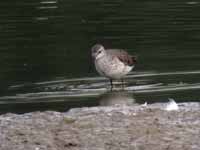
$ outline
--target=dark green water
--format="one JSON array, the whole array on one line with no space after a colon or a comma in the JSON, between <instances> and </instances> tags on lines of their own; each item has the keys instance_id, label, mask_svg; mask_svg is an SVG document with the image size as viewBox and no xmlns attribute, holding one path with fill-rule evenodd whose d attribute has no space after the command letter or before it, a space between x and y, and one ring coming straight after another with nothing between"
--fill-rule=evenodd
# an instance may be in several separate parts
<instances>
[{"instance_id":1,"label":"dark green water","mask_svg":"<svg viewBox=\"0 0 200 150\"><path fill-rule=\"evenodd\" d=\"M176 0L172 1L141 1L134 0L130 1L120 0L81 0L77 1L71 0L66 1L62 0L24 0L18 1L4 0L0 2L0 93L0 102L1 112L24 112L36 110L60 110L64 111L72 107L93 106L101 104L99 98L110 90L108 81L103 78L99 78L94 69L89 73L88 70L90 63L90 47L96 43L101 43L107 48L125 48L129 53L138 55L138 63L134 71L126 78L127 85L126 92L137 102L142 103L146 101L150 102L164 101L168 101L169 98L173 98L177 101L200 101L200 95L199 93L200 85L200 3L193 1L180 1Z\"/></svg>"}]
</instances>

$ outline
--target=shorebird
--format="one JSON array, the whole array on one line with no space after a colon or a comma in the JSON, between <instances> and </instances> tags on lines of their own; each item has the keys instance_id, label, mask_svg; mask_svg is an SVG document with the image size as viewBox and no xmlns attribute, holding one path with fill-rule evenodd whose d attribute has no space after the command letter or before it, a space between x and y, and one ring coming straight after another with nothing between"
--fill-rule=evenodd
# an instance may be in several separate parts
<instances>
[{"instance_id":1,"label":"shorebird","mask_svg":"<svg viewBox=\"0 0 200 150\"><path fill-rule=\"evenodd\" d=\"M113 79L121 79L123 86L123 77L129 73L134 67L136 63L136 57L134 56L129 55L127 52L121 49L105 49L103 45L99 44L95 44L91 49L92 57L94 61L95 67L98 73L103 76L104 76L110 79L111 91L113 87Z\"/></svg>"}]
</instances>

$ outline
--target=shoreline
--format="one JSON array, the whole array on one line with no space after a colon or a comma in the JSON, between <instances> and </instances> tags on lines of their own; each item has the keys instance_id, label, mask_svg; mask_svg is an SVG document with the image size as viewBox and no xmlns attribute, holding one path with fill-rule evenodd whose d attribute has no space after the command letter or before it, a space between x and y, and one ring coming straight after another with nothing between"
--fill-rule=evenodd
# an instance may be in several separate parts
<instances>
[{"instance_id":1,"label":"shoreline","mask_svg":"<svg viewBox=\"0 0 200 150\"><path fill-rule=\"evenodd\" d=\"M26 149L33 150L64 150L68 149L73 150L98 150L109 149L116 150L121 149L125 150L148 149L161 150L159 149L181 150L188 149L195 150L199 149L200 145L199 141L200 139L199 135L200 131L200 103L179 103L179 110L173 111L165 111L165 104L161 103L157 103L145 106L139 105L128 106L124 105L101 107L90 107L76 108L72 109L67 112L56 112L54 111L34 112L22 114L13 114L9 113L0 115L0 150L22 150Z\"/></svg>"}]
</instances>

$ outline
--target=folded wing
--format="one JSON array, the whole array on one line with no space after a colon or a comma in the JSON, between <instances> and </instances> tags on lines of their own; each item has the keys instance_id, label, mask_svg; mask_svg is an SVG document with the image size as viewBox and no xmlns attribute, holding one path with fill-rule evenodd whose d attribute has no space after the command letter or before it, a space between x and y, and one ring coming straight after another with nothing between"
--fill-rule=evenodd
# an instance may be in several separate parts
<instances>
[{"instance_id":1,"label":"folded wing","mask_svg":"<svg viewBox=\"0 0 200 150\"><path fill-rule=\"evenodd\" d=\"M110 49L106 51L112 55L110 56L116 57L122 62L126 65L131 66L135 65L137 61L137 60L136 56L129 55L126 51L118 49Z\"/></svg>"}]
</instances>

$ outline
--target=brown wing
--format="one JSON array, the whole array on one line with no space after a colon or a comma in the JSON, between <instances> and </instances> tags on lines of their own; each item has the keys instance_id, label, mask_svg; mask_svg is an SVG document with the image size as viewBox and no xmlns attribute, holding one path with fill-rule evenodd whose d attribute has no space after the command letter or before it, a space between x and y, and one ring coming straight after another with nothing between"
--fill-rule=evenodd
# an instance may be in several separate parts
<instances>
[{"instance_id":1,"label":"brown wing","mask_svg":"<svg viewBox=\"0 0 200 150\"><path fill-rule=\"evenodd\" d=\"M114 57L118 57L118 59L122 62L127 65L132 66L137 62L136 59L136 57L134 56L129 55L126 51L122 50L114 50L111 49L106 51L109 53Z\"/></svg>"}]
</instances>

